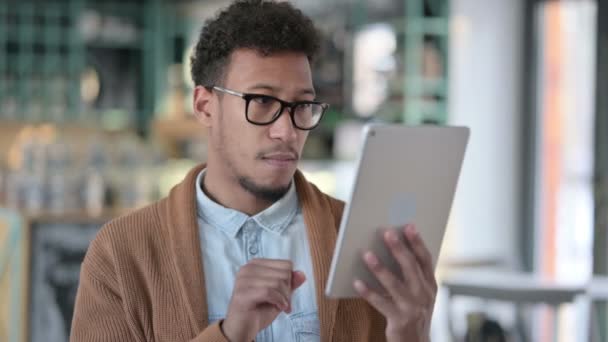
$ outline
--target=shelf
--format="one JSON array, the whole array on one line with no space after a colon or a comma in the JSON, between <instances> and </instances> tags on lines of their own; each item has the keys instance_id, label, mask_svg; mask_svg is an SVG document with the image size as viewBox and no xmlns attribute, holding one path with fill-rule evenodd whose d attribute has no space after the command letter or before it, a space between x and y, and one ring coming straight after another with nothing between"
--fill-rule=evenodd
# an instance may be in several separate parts
<instances>
[{"instance_id":1,"label":"shelf","mask_svg":"<svg viewBox=\"0 0 608 342\"><path fill-rule=\"evenodd\" d=\"M154 121L152 129L155 136L162 140L194 140L192 139L203 140L206 138L206 129L192 116L187 116L184 114L184 119L159 119Z\"/></svg>"},{"instance_id":2,"label":"shelf","mask_svg":"<svg viewBox=\"0 0 608 342\"><path fill-rule=\"evenodd\" d=\"M207 136L207 130L191 115L184 114L182 119L157 119L152 124L152 134L154 138L162 146L169 157L174 158L180 158L184 156L184 147L192 143L205 143Z\"/></svg>"},{"instance_id":3,"label":"shelf","mask_svg":"<svg viewBox=\"0 0 608 342\"><path fill-rule=\"evenodd\" d=\"M83 223L87 224L92 223L105 223L129 212L134 209L106 209L97 215L88 214L85 210L71 211L64 213L41 212L34 214L23 213L24 220L30 224L42 222L47 223Z\"/></svg>"}]
</instances>

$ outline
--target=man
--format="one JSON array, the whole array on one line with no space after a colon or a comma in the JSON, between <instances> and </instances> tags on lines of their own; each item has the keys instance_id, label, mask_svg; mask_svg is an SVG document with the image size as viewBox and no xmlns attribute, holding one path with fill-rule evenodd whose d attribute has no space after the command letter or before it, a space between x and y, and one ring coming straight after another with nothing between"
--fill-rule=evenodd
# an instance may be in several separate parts
<instances>
[{"instance_id":1,"label":"man","mask_svg":"<svg viewBox=\"0 0 608 342\"><path fill-rule=\"evenodd\" d=\"M195 168L162 201L111 222L93 240L83 264L72 329L71 341L363 341L427 341L436 287L430 255L412 225L402 230L410 246L401 242L395 233L386 236L387 245L402 268L403 278L388 271L370 251L363 258L384 288L381 294L372 290L360 281L353 282L362 299L333 300L323 296L344 203L323 194L295 169L308 133L318 124L327 106L316 101L309 64L319 49L319 36L310 19L287 3L262 0L245 0L234 3L203 27L192 60L192 74L195 84L193 107L199 122L208 130L208 163Z\"/></svg>"}]
</instances>

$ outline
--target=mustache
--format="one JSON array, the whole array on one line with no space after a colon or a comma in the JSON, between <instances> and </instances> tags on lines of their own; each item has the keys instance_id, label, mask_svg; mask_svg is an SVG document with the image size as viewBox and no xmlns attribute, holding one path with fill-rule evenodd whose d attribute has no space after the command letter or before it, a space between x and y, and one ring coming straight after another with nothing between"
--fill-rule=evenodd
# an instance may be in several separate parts
<instances>
[{"instance_id":1,"label":"mustache","mask_svg":"<svg viewBox=\"0 0 608 342\"><path fill-rule=\"evenodd\" d=\"M296 161L300 159L300 156L296 149L291 146L285 145L280 145L258 152L256 155L256 159L262 159L266 158L267 155L269 155L277 153L287 153L291 154L295 157Z\"/></svg>"}]
</instances>

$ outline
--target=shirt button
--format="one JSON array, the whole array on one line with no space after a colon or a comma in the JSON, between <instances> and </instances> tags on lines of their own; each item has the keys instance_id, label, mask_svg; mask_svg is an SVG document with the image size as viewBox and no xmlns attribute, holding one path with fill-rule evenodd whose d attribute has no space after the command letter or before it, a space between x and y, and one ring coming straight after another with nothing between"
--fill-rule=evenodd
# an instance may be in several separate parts
<instances>
[{"instance_id":1,"label":"shirt button","mask_svg":"<svg viewBox=\"0 0 608 342\"><path fill-rule=\"evenodd\" d=\"M257 246L254 245L249 247L249 251L252 255L256 255L258 252L259 251Z\"/></svg>"}]
</instances>

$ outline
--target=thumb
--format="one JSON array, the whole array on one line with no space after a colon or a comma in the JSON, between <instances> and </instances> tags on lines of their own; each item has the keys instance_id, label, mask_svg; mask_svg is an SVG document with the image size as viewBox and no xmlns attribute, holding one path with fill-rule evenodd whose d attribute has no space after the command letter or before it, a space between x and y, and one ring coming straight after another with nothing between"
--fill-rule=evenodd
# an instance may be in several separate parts
<instances>
[{"instance_id":1,"label":"thumb","mask_svg":"<svg viewBox=\"0 0 608 342\"><path fill-rule=\"evenodd\" d=\"M306 277L304 273L300 271L295 271L293 272L292 273L292 291L293 291L298 288L306 281Z\"/></svg>"}]
</instances>

